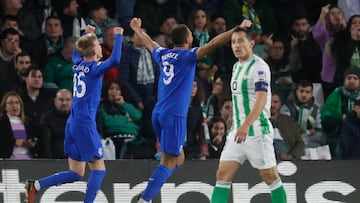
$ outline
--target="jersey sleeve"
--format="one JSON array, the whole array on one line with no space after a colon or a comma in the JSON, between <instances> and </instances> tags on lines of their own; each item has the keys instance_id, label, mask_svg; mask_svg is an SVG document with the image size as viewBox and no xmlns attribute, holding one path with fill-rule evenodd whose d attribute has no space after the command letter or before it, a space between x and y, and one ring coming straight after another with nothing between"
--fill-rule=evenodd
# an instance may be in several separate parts
<instances>
[{"instance_id":1,"label":"jersey sleeve","mask_svg":"<svg viewBox=\"0 0 360 203\"><path fill-rule=\"evenodd\" d=\"M162 47L158 47L154 49L152 53L152 55L157 63L160 64L161 64L161 58L162 52L163 52L167 49Z\"/></svg>"},{"instance_id":2,"label":"jersey sleeve","mask_svg":"<svg viewBox=\"0 0 360 203\"><path fill-rule=\"evenodd\" d=\"M259 63L257 67L255 69L253 73L254 82L255 86L255 91L263 91L267 92L268 89L270 84L270 70L267 64L265 63Z\"/></svg>"},{"instance_id":3,"label":"jersey sleeve","mask_svg":"<svg viewBox=\"0 0 360 203\"><path fill-rule=\"evenodd\" d=\"M122 36L124 35L118 34L117 33L115 40L114 47L112 51L111 56L106 60L97 64L98 66L98 68L96 70L96 75L100 75L104 73L110 69L114 66L120 63L122 48Z\"/></svg>"}]
</instances>

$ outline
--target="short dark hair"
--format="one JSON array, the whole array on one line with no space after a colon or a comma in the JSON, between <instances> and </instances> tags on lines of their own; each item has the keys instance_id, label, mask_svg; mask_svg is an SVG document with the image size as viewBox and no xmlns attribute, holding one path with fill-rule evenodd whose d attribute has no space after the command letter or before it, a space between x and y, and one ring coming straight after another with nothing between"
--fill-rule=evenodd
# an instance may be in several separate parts
<instances>
[{"instance_id":1,"label":"short dark hair","mask_svg":"<svg viewBox=\"0 0 360 203\"><path fill-rule=\"evenodd\" d=\"M313 90L313 85L311 81L303 79L304 80L300 80L300 81L296 83L295 90L296 90L300 87L308 87L310 86Z\"/></svg>"},{"instance_id":2,"label":"short dark hair","mask_svg":"<svg viewBox=\"0 0 360 203\"><path fill-rule=\"evenodd\" d=\"M9 35L19 35L20 38L19 32L16 30L12 28L8 28L1 32L0 36L0 40L2 40L7 39L5 38Z\"/></svg>"},{"instance_id":3,"label":"short dark hair","mask_svg":"<svg viewBox=\"0 0 360 203\"><path fill-rule=\"evenodd\" d=\"M172 32L172 40L175 46L178 46L184 44L188 36L188 27L184 24L178 24L180 25L176 26Z\"/></svg>"},{"instance_id":4,"label":"short dark hair","mask_svg":"<svg viewBox=\"0 0 360 203\"><path fill-rule=\"evenodd\" d=\"M233 33L244 32L246 34L247 38L249 41L253 40L252 33L250 30L239 27L236 27L233 32Z\"/></svg>"},{"instance_id":5,"label":"short dark hair","mask_svg":"<svg viewBox=\"0 0 360 203\"><path fill-rule=\"evenodd\" d=\"M31 57L29 53L25 52L22 52L18 54L15 56L15 61L16 63L19 57L29 56L31 60Z\"/></svg>"},{"instance_id":6,"label":"short dark hair","mask_svg":"<svg viewBox=\"0 0 360 203\"><path fill-rule=\"evenodd\" d=\"M14 21L18 22L18 18L16 16L12 15L4 15L2 18L2 24L6 21Z\"/></svg>"},{"instance_id":7,"label":"short dark hair","mask_svg":"<svg viewBox=\"0 0 360 203\"><path fill-rule=\"evenodd\" d=\"M31 72L39 70L42 74L42 70L40 69L41 68L33 64L32 64L25 70L23 75L26 77L28 77Z\"/></svg>"}]
</instances>

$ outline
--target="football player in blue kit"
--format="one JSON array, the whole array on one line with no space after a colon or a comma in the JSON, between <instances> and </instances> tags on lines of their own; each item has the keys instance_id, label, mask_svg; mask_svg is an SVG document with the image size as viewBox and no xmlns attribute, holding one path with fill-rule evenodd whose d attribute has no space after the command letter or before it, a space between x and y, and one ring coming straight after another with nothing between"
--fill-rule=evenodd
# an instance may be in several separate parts
<instances>
[{"instance_id":1,"label":"football player in blue kit","mask_svg":"<svg viewBox=\"0 0 360 203\"><path fill-rule=\"evenodd\" d=\"M25 184L27 203L33 203L35 199L35 195L40 189L81 180L85 173L86 163L88 163L91 172L87 183L87 187L84 202L87 203L92 203L96 196L97 192L100 188L106 172L103 156L103 150L101 142L101 138L97 130L95 120L97 111L100 101L103 77L104 73L120 62L122 45L123 28L119 27L113 28L116 36L114 48L109 59L100 63L99 61L102 57L102 50L99 42L94 32L95 28L89 25L86 29L86 33L76 41L76 49L74 49L72 57L73 63L74 82L73 93L73 102L70 115L67 122L65 131L64 152L68 156L69 170L56 173L47 177L36 180L26 180Z\"/></svg>"},{"instance_id":2,"label":"football player in blue kit","mask_svg":"<svg viewBox=\"0 0 360 203\"><path fill-rule=\"evenodd\" d=\"M158 91L157 102L153 110L152 119L152 125L160 141L161 158L159 164L150 177L146 188L139 197L138 203L150 202L153 198L160 190L162 186L170 176L184 161L184 153L182 148L185 140L187 115L189 106L197 62L216 47L223 45L228 42L234 29L228 31L218 35L206 44L201 47L191 48L193 40L192 34L190 30L186 25L182 24L175 27L172 33L172 40L175 48L171 49L161 47L146 34L142 31L140 18L133 18L130 23L130 26L139 37L147 48L151 51L153 56L160 66L160 76L158 86ZM250 21L244 20L239 27L247 27L251 25Z\"/></svg>"}]
</instances>

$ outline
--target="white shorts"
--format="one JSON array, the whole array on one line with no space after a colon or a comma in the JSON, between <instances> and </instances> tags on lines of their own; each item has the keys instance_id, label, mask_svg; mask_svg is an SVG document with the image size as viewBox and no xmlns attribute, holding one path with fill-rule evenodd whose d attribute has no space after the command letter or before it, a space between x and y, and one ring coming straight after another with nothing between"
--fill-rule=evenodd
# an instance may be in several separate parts
<instances>
[{"instance_id":1,"label":"white shorts","mask_svg":"<svg viewBox=\"0 0 360 203\"><path fill-rule=\"evenodd\" d=\"M251 136L246 138L245 142L241 143L235 143L234 138L237 130L232 130L227 137L227 141L221 154L220 161L234 161L238 162L242 165L247 159L254 168L261 169L268 169L276 166L276 162L273 144L273 134Z\"/></svg>"}]
</instances>

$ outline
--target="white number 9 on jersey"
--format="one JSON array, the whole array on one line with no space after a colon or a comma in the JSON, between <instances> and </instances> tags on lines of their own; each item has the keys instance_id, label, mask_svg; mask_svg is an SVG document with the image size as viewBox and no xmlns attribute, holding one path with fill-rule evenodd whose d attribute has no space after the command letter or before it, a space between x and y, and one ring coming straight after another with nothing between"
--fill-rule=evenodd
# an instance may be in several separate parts
<instances>
[{"instance_id":1,"label":"white number 9 on jersey","mask_svg":"<svg viewBox=\"0 0 360 203\"><path fill-rule=\"evenodd\" d=\"M86 91L86 83L80 78L85 76L85 73L83 72L78 72L80 73L75 73L73 79L74 86L73 89L73 96L78 98L82 98L85 95Z\"/></svg>"},{"instance_id":2,"label":"white number 9 on jersey","mask_svg":"<svg viewBox=\"0 0 360 203\"><path fill-rule=\"evenodd\" d=\"M165 85L169 85L171 82L174 76L174 68L173 64L171 64L166 61L165 60L162 64L163 68L163 72L167 78L163 78L163 81Z\"/></svg>"}]
</instances>

